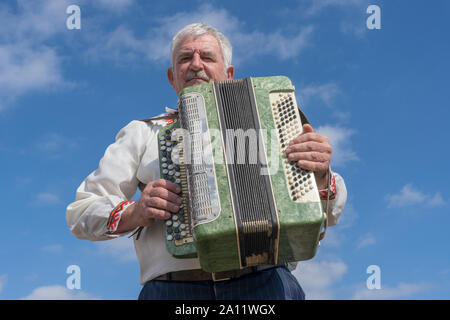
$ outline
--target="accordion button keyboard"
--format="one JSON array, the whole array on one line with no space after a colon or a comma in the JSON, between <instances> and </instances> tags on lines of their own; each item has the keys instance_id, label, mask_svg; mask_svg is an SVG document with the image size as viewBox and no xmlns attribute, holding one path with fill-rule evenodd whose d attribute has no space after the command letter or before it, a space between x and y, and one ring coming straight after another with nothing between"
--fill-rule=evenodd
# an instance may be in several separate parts
<instances>
[{"instance_id":1,"label":"accordion button keyboard","mask_svg":"<svg viewBox=\"0 0 450 320\"><path fill-rule=\"evenodd\" d=\"M282 152L283 166L290 196L292 201L298 202L309 201L315 201L316 196L309 192L314 189L313 184L314 178L310 175L308 171L299 168L296 162L288 161L285 151L290 141L302 133L301 120L299 111L295 102L295 97L293 92L286 92L284 93L271 93L269 96L275 128L277 128L278 138L279 143Z\"/></svg>"},{"instance_id":2,"label":"accordion button keyboard","mask_svg":"<svg viewBox=\"0 0 450 320\"><path fill-rule=\"evenodd\" d=\"M177 133L178 129L176 125L167 127L160 133L162 134L159 138L161 177L167 180L179 184L181 191L178 195L182 197L183 201L178 212L172 215L170 219L165 221L166 227L166 236L167 241L172 241L175 246L187 243L192 242L192 237L190 227L186 224L187 218L184 209L186 201L182 193L187 191L187 188L185 174L185 169L182 162L183 155L183 151L179 142L182 142L183 136Z\"/></svg>"}]
</instances>

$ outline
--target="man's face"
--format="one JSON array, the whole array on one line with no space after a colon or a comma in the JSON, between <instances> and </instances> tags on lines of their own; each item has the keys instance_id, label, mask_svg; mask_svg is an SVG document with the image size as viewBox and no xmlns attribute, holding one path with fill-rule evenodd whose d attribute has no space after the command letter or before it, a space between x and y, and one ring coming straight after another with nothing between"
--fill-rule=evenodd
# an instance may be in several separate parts
<instances>
[{"instance_id":1,"label":"man's face","mask_svg":"<svg viewBox=\"0 0 450 320\"><path fill-rule=\"evenodd\" d=\"M234 66L229 66L226 72L220 46L218 40L212 35L208 34L204 34L199 36L186 36L177 46L174 50L173 63L173 71L170 67L167 72L168 79L170 83L175 90L177 94L183 89L187 87L212 81L232 80L234 76Z\"/></svg>"}]
</instances>

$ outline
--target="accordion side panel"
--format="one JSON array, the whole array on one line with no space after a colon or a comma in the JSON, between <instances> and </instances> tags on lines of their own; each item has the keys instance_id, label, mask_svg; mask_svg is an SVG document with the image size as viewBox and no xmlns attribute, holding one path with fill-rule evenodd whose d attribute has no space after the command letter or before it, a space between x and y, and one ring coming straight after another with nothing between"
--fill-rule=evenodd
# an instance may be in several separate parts
<instances>
[{"instance_id":1,"label":"accordion side panel","mask_svg":"<svg viewBox=\"0 0 450 320\"><path fill-rule=\"evenodd\" d=\"M285 137L282 142L279 136L280 130L284 130L287 124L279 119L275 119L271 100L271 96L291 96L293 101L293 107L298 108L295 99L294 89L288 77L272 77L252 78L262 127L266 130L267 134L264 136L268 163L280 227L280 236L278 254L278 263L307 260L313 258L316 252L319 234L324 221L324 215L313 174L308 178L314 186L309 195L303 196L299 194L298 199L294 199L290 187L295 186L295 181L289 181L290 175L285 174L288 170L299 169L296 165L286 164L285 150L288 143L297 133L292 133L290 137Z\"/></svg>"}]
</instances>

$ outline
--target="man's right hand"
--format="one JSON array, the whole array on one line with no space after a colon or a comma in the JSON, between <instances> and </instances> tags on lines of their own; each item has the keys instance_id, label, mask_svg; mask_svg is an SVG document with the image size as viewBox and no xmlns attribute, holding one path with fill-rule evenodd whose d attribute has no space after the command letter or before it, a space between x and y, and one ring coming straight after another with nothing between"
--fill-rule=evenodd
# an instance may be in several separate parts
<instances>
[{"instance_id":1,"label":"man's right hand","mask_svg":"<svg viewBox=\"0 0 450 320\"><path fill-rule=\"evenodd\" d=\"M115 233L122 233L131 231L140 226L149 226L156 219L166 220L170 218L172 213L175 213L179 211L182 199L178 194L181 190L179 186L176 184L164 179L160 179L151 182L146 185L145 189L141 192L141 196L139 200L125 210L121 217L118 227Z\"/></svg>"}]
</instances>

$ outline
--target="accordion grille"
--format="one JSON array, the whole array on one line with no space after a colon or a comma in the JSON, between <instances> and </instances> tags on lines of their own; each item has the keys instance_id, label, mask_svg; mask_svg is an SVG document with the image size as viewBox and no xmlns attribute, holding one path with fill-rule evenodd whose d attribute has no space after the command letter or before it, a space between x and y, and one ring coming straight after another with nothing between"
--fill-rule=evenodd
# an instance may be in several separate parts
<instances>
[{"instance_id":1,"label":"accordion grille","mask_svg":"<svg viewBox=\"0 0 450 320\"><path fill-rule=\"evenodd\" d=\"M204 107L200 100L199 96L183 100L183 107L181 110L182 115L181 119L183 128L186 129L190 136L187 143L191 145L185 149L189 151L185 156L189 161L187 167L189 183L188 186L191 199L190 198L189 204L192 222L194 226L200 223L209 221L215 218L218 214L216 190L215 183L211 181L212 177L211 168L203 160L204 152L203 148L202 135L204 132L203 124L205 120L201 113Z\"/></svg>"},{"instance_id":2,"label":"accordion grille","mask_svg":"<svg viewBox=\"0 0 450 320\"><path fill-rule=\"evenodd\" d=\"M225 144L225 151L237 226L241 259L241 265L246 266L264 263L276 263L275 259L276 241L278 234L274 201L269 176L261 174L266 163L259 119L250 79L216 82L215 87L220 122Z\"/></svg>"}]
</instances>

